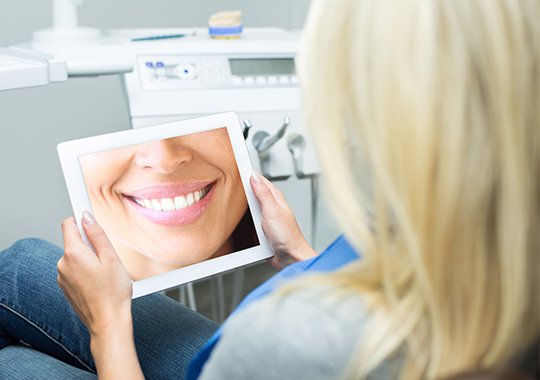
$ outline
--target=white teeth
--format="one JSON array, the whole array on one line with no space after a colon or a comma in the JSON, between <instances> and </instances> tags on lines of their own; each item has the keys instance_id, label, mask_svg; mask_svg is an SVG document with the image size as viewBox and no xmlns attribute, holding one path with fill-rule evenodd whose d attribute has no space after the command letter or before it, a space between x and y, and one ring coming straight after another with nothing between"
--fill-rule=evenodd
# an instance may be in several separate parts
<instances>
[{"instance_id":1,"label":"white teeth","mask_svg":"<svg viewBox=\"0 0 540 380\"><path fill-rule=\"evenodd\" d=\"M175 207L177 210L187 207L188 205L184 196L177 196L179 197L175 197L174 201Z\"/></svg>"},{"instance_id":2,"label":"white teeth","mask_svg":"<svg viewBox=\"0 0 540 380\"><path fill-rule=\"evenodd\" d=\"M148 209L152 209L152 203L151 201L147 199L143 199L142 202L143 203L142 206Z\"/></svg>"},{"instance_id":3,"label":"white teeth","mask_svg":"<svg viewBox=\"0 0 540 380\"><path fill-rule=\"evenodd\" d=\"M156 211L161 211L161 202L157 199L152 199L151 201L152 205L152 209Z\"/></svg>"},{"instance_id":4,"label":"white teeth","mask_svg":"<svg viewBox=\"0 0 540 380\"><path fill-rule=\"evenodd\" d=\"M148 199L137 198L133 198L136 203L143 207L148 209L152 209L156 211L169 211L180 210L184 208L188 207L202 199L207 193L207 188L201 190L195 191L184 196L178 196L174 198Z\"/></svg>"},{"instance_id":5,"label":"white teeth","mask_svg":"<svg viewBox=\"0 0 540 380\"><path fill-rule=\"evenodd\" d=\"M175 204L173 200L169 198L163 198L161 201L162 210L165 211L171 211L175 210Z\"/></svg>"}]
</instances>

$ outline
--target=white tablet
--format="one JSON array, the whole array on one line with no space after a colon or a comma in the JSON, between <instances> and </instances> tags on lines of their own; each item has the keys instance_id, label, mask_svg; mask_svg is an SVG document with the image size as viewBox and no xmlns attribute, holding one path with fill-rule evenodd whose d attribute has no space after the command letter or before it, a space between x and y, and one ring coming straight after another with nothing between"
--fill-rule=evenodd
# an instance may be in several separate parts
<instances>
[{"instance_id":1,"label":"white tablet","mask_svg":"<svg viewBox=\"0 0 540 380\"><path fill-rule=\"evenodd\" d=\"M58 152L74 214L83 237L87 243L81 224L82 213L86 210L91 211L108 236L134 282L133 293L134 298L176 286L265 259L273 255L262 232L260 208L249 184L252 167L237 115L233 112L214 115L64 142L58 145Z\"/></svg>"}]
</instances>

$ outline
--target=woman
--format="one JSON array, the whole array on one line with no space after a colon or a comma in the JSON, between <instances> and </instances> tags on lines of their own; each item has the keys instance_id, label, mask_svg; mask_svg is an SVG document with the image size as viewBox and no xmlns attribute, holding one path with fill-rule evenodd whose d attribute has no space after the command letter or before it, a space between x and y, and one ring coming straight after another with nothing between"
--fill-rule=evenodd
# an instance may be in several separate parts
<instances>
[{"instance_id":1,"label":"woman","mask_svg":"<svg viewBox=\"0 0 540 380\"><path fill-rule=\"evenodd\" d=\"M254 246L258 244L253 223L226 127L85 155L79 159L95 216L109 237L119 257L132 279L137 280L172 270Z\"/></svg>"},{"instance_id":2,"label":"woman","mask_svg":"<svg viewBox=\"0 0 540 380\"><path fill-rule=\"evenodd\" d=\"M331 2L320 0L313 2L298 63L305 96L307 122L313 133L325 171L333 208L350 242L364 257L330 273L304 277L246 307L225 323L221 339L207 356L200 379L328 378L444 378L460 372L491 367L516 366L530 346L538 341L540 328L539 301L540 141L540 3L536 0L344 0ZM82 244L72 221L65 222L66 254L59 264L59 282L92 333L91 349L101 378L129 377L134 379L143 377L131 338L130 285L111 247L89 215L85 225L97 249L97 259ZM279 235L295 231L282 196L256 175L251 183L262 206L265 231L275 251L292 260L310 256L299 235ZM338 242L333 249L348 251L345 242ZM150 362L147 357L140 359L143 370ZM85 276L73 275L83 269ZM104 267L95 275L97 265Z\"/></svg>"}]
</instances>

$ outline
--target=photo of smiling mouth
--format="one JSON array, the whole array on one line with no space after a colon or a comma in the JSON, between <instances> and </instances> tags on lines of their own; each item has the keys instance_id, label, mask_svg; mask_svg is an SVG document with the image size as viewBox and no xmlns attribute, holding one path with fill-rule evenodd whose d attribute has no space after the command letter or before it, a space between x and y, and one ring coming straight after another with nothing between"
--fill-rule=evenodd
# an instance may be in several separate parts
<instances>
[{"instance_id":1,"label":"photo of smiling mouth","mask_svg":"<svg viewBox=\"0 0 540 380\"><path fill-rule=\"evenodd\" d=\"M180 195L173 198L150 199L140 198L133 197L132 199L138 204L143 207L147 209L151 209L157 211L169 211L180 210L190 206L199 201L207 195L211 188L211 184L200 190L195 191L189 193L184 196Z\"/></svg>"},{"instance_id":2,"label":"photo of smiling mouth","mask_svg":"<svg viewBox=\"0 0 540 380\"><path fill-rule=\"evenodd\" d=\"M211 201L215 186L215 182L207 183L186 183L158 186L142 189L129 194L122 194L129 204L133 206L138 213L146 219L156 224L169 225L184 225L192 223L198 219L205 211Z\"/></svg>"}]
</instances>

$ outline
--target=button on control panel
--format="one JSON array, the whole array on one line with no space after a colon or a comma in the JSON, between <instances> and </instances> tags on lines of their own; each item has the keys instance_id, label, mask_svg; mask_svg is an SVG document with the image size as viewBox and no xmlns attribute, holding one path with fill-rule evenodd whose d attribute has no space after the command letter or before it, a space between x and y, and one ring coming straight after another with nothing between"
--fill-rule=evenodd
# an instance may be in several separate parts
<instances>
[{"instance_id":1,"label":"button on control panel","mask_svg":"<svg viewBox=\"0 0 540 380\"><path fill-rule=\"evenodd\" d=\"M142 55L137 57L137 68L143 89L147 91L168 90L223 88L250 88L294 86L298 86L298 80L295 74L288 73L284 75L273 73L266 74L256 67L248 67L246 72L232 73L229 56L196 56L174 55L148 56ZM250 64L256 65L259 59L250 59Z\"/></svg>"},{"instance_id":2,"label":"button on control panel","mask_svg":"<svg viewBox=\"0 0 540 380\"><path fill-rule=\"evenodd\" d=\"M191 80L196 78L197 76L197 72L196 68L193 64L189 63L187 64L180 64L175 67L172 71L175 76L180 79L187 80Z\"/></svg>"}]
</instances>

